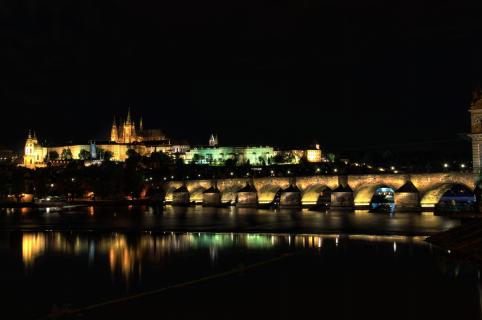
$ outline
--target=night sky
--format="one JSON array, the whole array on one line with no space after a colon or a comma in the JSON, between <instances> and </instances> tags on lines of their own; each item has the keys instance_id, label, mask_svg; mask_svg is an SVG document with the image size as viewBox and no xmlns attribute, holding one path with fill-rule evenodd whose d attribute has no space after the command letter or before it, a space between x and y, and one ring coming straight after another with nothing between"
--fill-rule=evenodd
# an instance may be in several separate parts
<instances>
[{"instance_id":1,"label":"night sky","mask_svg":"<svg viewBox=\"0 0 482 320\"><path fill-rule=\"evenodd\" d=\"M230 1L92 0L3 1L0 8L1 60L1 108L0 145L20 149L29 128L35 129L42 140L59 143L73 140L106 139L114 116L125 116L129 104L135 115L143 114L146 127L160 127L172 138L185 139L192 143L206 143L211 132L218 133L221 144L240 144L306 145L316 138L324 148L336 150L371 147L390 148L410 144L444 147L444 141L452 141L469 129L468 109L474 87L482 81L482 2L457 0L377 1L343 0L291 1L234 0Z\"/></svg>"}]
</instances>

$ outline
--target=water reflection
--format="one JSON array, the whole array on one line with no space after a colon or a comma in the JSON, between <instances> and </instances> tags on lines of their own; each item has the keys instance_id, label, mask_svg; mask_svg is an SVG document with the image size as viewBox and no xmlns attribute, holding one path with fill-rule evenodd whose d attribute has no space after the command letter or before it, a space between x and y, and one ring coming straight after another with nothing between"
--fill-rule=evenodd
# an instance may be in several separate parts
<instances>
[{"instance_id":1,"label":"water reflection","mask_svg":"<svg viewBox=\"0 0 482 320\"><path fill-rule=\"evenodd\" d=\"M36 316L44 314L53 304L83 306L142 292L163 288L275 259L277 262L228 278L177 292L181 297L194 289L188 300L209 299L201 305L209 305L213 296L221 300L220 306L259 293L250 303L259 301L265 308L279 302L279 292L302 292L311 286L318 291L309 305L316 306L324 301L323 309L332 307L333 312L347 309L345 295L358 298L349 302L354 309L362 312L376 300L390 312L400 306L399 301L406 301L412 308L421 308L421 318L427 318L440 305L474 314L473 308L481 308L478 302L480 274L476 267L461 263L446 252L431 246L424 241L424 237L398 236L372 236L352 234L315 234L164 232L97 232L57 231L29 232L7 231L0 238L0 250L4 263L0 264L0 280L10 295L7 305L26 312L33 309ZM298 295L288 295L281 305L291 305ZM306 306L305 294L296 306ZM270 297L276 299L268 304L262 304ZM28 301L30 308L23 308L24 301ZM164 302L163 308L170 307L170 302ZM464 319L475 319L474 317L460 316ZM168 294L161 299L170 299ZM303 308L296 307L297 313Z\"/></svg>"},{"instance_id":2,"label":"water reflection","mask_svg":"<svg viewBox=\"0 0 482 320\"><path fill-rule=\"evenodd\" d=\"M32 269L40 258L45 255L51 255L87 257L89 265L93 265L95 259L107 259L111 274L121 274L125 280L129 280L134 274L140 274L142 270L142 264L146 262L150 264L161 263L165 258L180 252L187 252L193 250L208 249L210 259L214 262L218 259L220 251L238 248L261 250L269 250L279 246L298 248L322 248L325 242L329 242L338 247L343 240L355 240L380 243L385 242L392 242L395 254L397 250L397 243L422 242L424 237L386 236L347 235L289 235L261 234L209 233L165 233L155 234L149 232L133 235L118 233L99 234L83 233L39 232L30 233L26 232L21 234L21 244L22 260L26 270Z\"/></svg>"},{"instance_id":3,"label":"water reflection","mask_svg":"<svg viewBox=\"0 0 482 320\"><path fill-rule=\"evenodd\" d=\"M60 211L28 208L20 209L0 209L0 224L6 228L20 230L44 230L48 229L65 230L73 229L94 230L131 230L174 231L179 232L190 231L213 232L304 233L383 234L428 235L443 231L458 226L460 220L437 216L432 213L404 213L398 212L394 214L371 213L366 210L318 212L309 211L285 210L274 211L261 209L237 208L211 208L197 207L183 208L167 207L163 208L142 206L134 207L85 207L73 206Z\"/></svg>"},{"instance_id":4,"label":"water reflection","mask_svg":"<svg viewBox=\"0 0 482 320\"><path fill-rule=\"evenodd\" d=\"M41 233L36 233L34 234L23 234L22 239L22 258L24 263L27 268L31 267L39 256L43 255L46 249L46 239L45 234Z\"/></svg>"}]
</instances>

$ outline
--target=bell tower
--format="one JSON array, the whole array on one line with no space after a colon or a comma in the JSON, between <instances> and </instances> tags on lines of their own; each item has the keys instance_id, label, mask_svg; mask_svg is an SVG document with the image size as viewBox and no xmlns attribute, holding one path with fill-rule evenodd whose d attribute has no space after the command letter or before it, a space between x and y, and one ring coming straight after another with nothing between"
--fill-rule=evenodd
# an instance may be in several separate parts
<instances>
[{"instance_id":1,"label":"bell tower","mask_svg":"<svg viewBox=\"0 0 482 320\"><path fill-rule=\"evenodd\" d=\"M473 94L473 98L469 112L471 113L471 132L470 136L472 140L473 167L473 171L477 174L481 173L482 165L482 91L480 88L475 90Z\"/></svg>"}]
</instances>

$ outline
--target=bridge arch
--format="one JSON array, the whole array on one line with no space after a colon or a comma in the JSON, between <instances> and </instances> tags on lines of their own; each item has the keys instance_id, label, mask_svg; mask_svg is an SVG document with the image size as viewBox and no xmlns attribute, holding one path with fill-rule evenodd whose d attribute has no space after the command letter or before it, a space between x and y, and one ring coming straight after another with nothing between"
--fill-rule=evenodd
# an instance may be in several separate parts
<instances>
[{"instance_id":1,"label":"bridge arch","mask_svg":"<svg viewBox=\"0 0 482 320\"><path fill-rule=\"evenodd\" d=\"M475 199L475 190L470 186L466 184L462 183L443 183L435 186L424 193L421 200L421 204L422 208L435 208L440 202L446 193L455 187L460 187L473 194Z\"/></svg>"},{"instance_id":2,"label":"bridge arch","mask_svg":"<svg viewBox=\"0 0 482 320\"><path fill-rule=\"evenodd\" d=\"M368 206L371 204L377 190L384 188L391 189L394 193L396 189L394 186L387 184L373 184L371 185L363 186L358 189L355 193L355 201L354 199L355 206Z\"/></svg>"},{"instance_id":3,"label":"bridge arch","mask_svg":"<svg viewBox=\"0 0 482 320\"><path fill-rule=\"evenodd\" d=\"M167 202L172 202L174 196L173 195L175 190L179 188L182 184L183 183L172 183L171 185L170 183L166 189L165 200Z\"/></svg>"},{"instance_id":4,"label":"bridge arch","mask_svg":"<svg viewBox=\"0 0 482 320\"><path fill-rule=\"evenodd\" d=\"M272 203L275 199L276 196L281 189L282 189L280 185L274 184L269 184L262 186L258 191L258 202L261 204L267 204Z\"/></svg>"},{"instance_id":5,"label":"bridge arch","mask_svg":"<svg viewBox=\"0 0 482 320\"><path fill-rule=\"evenodd\" d=\"M206 189L202 186L198 185L193 187L189 190L190 194L190 198L191 202L195 202L197 204L201 204L203 201L203 194Z\"/></svg>"},{"instance_id":6,"label":"bridge arch","mask_svg":"<svg viewBox=\"0 0 482 320\"><path fill-rule=\"evenodd\" d=\"M323 197L330 200L324 201L327 202L331 202L330 198L332 189L327 186L328 185L320 184L316 184L314 185L308 186L304 191L302 195L302 204L305 205L315 205L319 203L320 197Z\"/></svg>"}]
</instances>

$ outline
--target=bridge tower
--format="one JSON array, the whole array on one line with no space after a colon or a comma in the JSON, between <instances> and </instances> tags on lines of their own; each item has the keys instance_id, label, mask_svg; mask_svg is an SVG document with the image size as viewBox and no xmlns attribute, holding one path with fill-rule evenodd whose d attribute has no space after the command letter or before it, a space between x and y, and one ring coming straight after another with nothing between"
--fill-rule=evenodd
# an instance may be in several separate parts
<instances>
[{"instance_id":1,"label":"bridge tower","mask_svg":"<svg viewBox=\"0 0 482 320\"><path fill-rule=\"evenodd\" d=\"M473 98L469 112L471 113L471 132L470 136L472 140L473 168L475 174L481 173L482 165L482 89L476 89L473 94Z\"/></svg>"}]
</instances>

